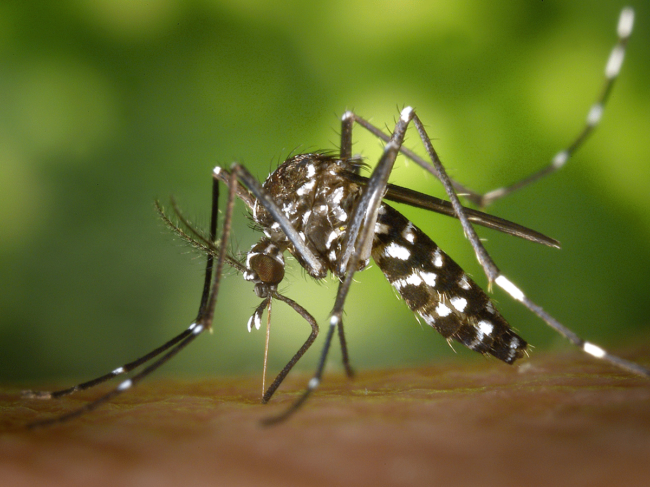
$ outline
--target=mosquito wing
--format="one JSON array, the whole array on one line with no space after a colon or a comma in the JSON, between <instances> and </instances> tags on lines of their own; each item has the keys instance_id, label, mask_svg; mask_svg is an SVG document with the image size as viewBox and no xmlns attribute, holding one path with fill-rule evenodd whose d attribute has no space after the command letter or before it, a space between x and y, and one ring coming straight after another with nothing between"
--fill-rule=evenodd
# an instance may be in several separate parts
<instances>
[{"instance_id":1,"label":"mosquito wing","mask_svg":"<svg viewBox=\"0 0 650 487\"><path fill-rule=\"evenodd\" d=\"M536 231L510 221L470 208L463 208L470 222L476 224L537 243L556 248L560 248L559 242ZM455 211L449 201L443 200L430 195L392 184L388 184L384 199L406 204L456 218ZM368 178L349 171L345 171L345 177L356 184L367 185Z\"/></svg>"}]
</instances>

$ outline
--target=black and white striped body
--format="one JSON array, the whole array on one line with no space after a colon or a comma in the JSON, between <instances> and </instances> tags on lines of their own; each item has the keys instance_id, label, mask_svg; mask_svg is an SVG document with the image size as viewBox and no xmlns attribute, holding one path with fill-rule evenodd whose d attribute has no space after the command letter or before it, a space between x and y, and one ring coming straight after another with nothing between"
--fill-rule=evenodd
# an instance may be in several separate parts
<instances>
[{"instance_id":1,"label":"black and white striped body","mask_svg":"<svg viewBox=\"0 0 650 487\"><path fill-rule=\"evenodd\" d=\"M380 208L373 241L372 256L388 280L404 299L411 310L419 314L425 322L446 338L455 340L475 351L492 355L507 363L512 363L523 356L527 345L523 339L516 335L481 288L469 278L462 268L447 255L422 231L395 209L384 203Z\"/></svg>"},{"instance_id":2,"label":"black and white striped body","mask_svg":"<svg viewBox=\"0 0 650 487\"><path fill-rule=\"evenodd\" d=\"M396 210L382 202L375 227L371 255L389 281L401 295L409 307L446 338L455 340L478 352L492 355L508 363L512 363L523 355L527 345L525 341L515 334L484 292L434 242ZM322 154L304 154L290 158L268 177L263 185L323 267L324 272L314 272L305 262L301 254L297 253L280 227L261 205L254 205L253 218L266 236L248 252L249 269L244 277L259 284L265 282L251 266L251 262L263 255L284 266L280 253L288 250L314 278L324 278L328 270L339 277L337 269L347 225L364 188L348 180L345 175L356 171L359 165L358 160L349 161ZM359 271L367 266L368 261L364 259L359 265ZM253 316L253 321L257 327L261 317Z\"/></svg>"}]
</instances>

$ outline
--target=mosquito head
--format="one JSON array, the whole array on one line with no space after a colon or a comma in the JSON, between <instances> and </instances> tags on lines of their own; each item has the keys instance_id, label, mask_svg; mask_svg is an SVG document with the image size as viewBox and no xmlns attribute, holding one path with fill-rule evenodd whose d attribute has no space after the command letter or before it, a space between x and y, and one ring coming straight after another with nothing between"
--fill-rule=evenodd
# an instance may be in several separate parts
<instances>
[{"instance_id":1,"label":"mosquito head","mask_svg":"<svg viewBox=\"0 0 650 487\"><path fill-rule=\"evenodd\" d=\"M282 253L278 247L267 239L263 239L253 246L248 253L246 262L247 270L244 274L245 279L256 283L255 290L256 294L260 297L267 297L270 286L274 288L283 280L285 272L284 268L285 264Z\"/></svg>"},{"instance_id":2,"label":"mosquito head","mask_svg":"<svg viewBox=\"0 0 650 487\"><path fill-rule=\"evenodd\" d=\"M277 285L284 277L284 263L279 261L274 258L267 255L257 255L250 259L252 269L256 272L259 279L262 283L270 285Z\"/></svg>"}]
</instances>

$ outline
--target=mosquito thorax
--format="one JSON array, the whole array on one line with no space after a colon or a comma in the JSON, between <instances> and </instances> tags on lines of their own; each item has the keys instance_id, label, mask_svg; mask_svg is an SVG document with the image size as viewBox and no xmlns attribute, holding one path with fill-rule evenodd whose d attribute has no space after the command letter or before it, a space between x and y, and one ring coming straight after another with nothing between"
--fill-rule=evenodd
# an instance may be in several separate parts
<instances>
[{"instance_id":1,"label":"mosquito thorax","mask_svg":"<svg viewBox=\"0 0 650 487\"><path fill-rule=\"evenodd\" d=\"M322 266L319 271L310 268L269 212L259 204L255 204L252 217L271 242L275 243L277 247L288 250L311 276L317 279L325 278L328 270L338 276L337 266L347 226L355 206L362 193L362 187L348 179L346 175L350 173L357 173L361 162L358 158L342 158L322 153L310 153L293 156L280 165L266 180L262 185L298 233L300 237ZM365 268L369 262L365 260L360 263L358 270Z\"/></svg>"}]
</instances>

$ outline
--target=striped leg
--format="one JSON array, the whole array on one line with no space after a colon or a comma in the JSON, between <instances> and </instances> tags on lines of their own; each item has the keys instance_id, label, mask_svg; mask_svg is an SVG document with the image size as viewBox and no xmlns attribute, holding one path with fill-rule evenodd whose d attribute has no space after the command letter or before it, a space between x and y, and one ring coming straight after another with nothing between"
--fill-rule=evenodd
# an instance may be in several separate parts
<instances>
[{"instance_id":1,"label":"striped leg","mask_svg":"<svg viewBox=\"0 0 650 487\"><path fill-rule=\"evenodd\" d=\"M618 357L607 352L600 347L579 337L575 333L555 319L541 307L526 297L524 293L504 275L500 271L483 246L469 220L453 188L452 183L440 161L420 120L415 115L413 120L433 164L428 167L428 171L439 176L452 205L463 227L466 237L472 245L478 260L485 272L490 284L495 283L505 291L514 299L521 302L524 306L537 315L551 327L585 352L597 358L605 360L621 368L646 377L650 377L650 369Z\"/></svg>"},{"instance_id":2,"label":"striped leg","mask_svg":"<svg viewBox=\"0 0 650 487\"><path fill-rule=\"evenodd\" d=\"M238 179L250 176L241 166L235 165L231 174L226 171L227 177L220 176L221 168L217 167L214 172L211 220L209 237L204 237L187 222L174 205L178 217L183 225L188 229L189 234L170 220L157 203L157 208L163 219L173 231L196 247L207 252L207 260L204 285L197 318L186 330L162 346L142 357L98 378L64 390L52 392L34 391L24 391L24 396L28 398L50 399L57 398L79 391L84 390L131 371L165 352L160 358L130 378L123 381L114 389L82 407L61 416L34 422L28 425L30 429L64 422L93 410L122 393L128 390L172 358L196 338L200 334L212 327L224 264L228 263L240 271L247 269L228 255L226 250L230 232L235 200L239 196L249 207L252 201L249 195L238 186ZM218 247L215 243L217 228L219 189L219 181L225 180L229 190L222 232L222 237ZM311 316L302 308L289 300L278 297L289 304L306 319ZM306 343L307 347L315 337L317 326ZM284 375L294 364L290 364Z\"/></svg>"},{"instance_id":3,"label":"striped leg","mask_svg":"<svg viewBox=\"0 0 650 487\"><path fill-rule=\"evenodd\" d=\"M618 21L617 30L618 39L609 57L604 70L605 78L600 94L588 112L584 128L568 147L558 152L547 166L520 181L509 186L495 189L484 194L477 192L458 182L450 179L452 185L456 192L480 207L484 207L562 168L579 148L583 146L589 136L601 121L605 106L623 63L627 43L632 33L634 21L634 10L628 7L622 10ZM342 136L348 135L347 140L344 136L343 141L350 140L351 126L355 122L382 140L387 141L391 137L364 119L348 111L344 116ZM408 158L427 170L428 162L406 147L401 147L400 152ZM351 145L342 144L341 150L343 154L344 146L351 152ZM441 177L434 169L432 173L436 178Z\"/></svg>"},{"instance_id":4,"label":"striped leg","mask_svg":"<svg viewBox=\"0 0 650 487\"><path fill-rule=\"evenodd\" d=\"M67 389L52 392L38 391L24 391L23 396L27 398L50 399L56 399L83 390L88 389L111 379L127 373L163 354L160 358L130 378L123 381L111 391L78 409L57 417L36 421L28 425L28 428L37 428L67 421L97 408L132 387L168 361L188 345L200 334L212 325L212 313L208 313L211 300L216 304L216 296L224 262L226 261L226 247L227 235L223 236L221 247L218 251L214 284L212 280L214 264L214 252L208 252L203 292L196 320L184 331L157 349L134 361L117 368L110 373ZM199 245L212 245L216 238L219 193L218 180L213 182L213 205L209 239ZM162 210L158 204L159 210L165 221L171 223ZM224 227L229 228L229 217L227 212L226 221ZM234 199L234 191L229 191L229 199ZM229 208L234 205L229 200ZM211 316L206 320L207 314ZM211 296L211 289L214 296Z\"/></svg>"},{"instance_id":5,"label":"striped leg","mask_svg":"<svg viewBox=\"0 0 650 487\"><path fill-rule=\"evenodd\" d=\"M480 207L485 207L493 202L506 196L564 167L570 158L585 142L589 136L601 121L605 106L614 84L620 72L623 62L627 43L632 33L634 20L634 10L628 6L621 11L617 27L618 40L609 57L604 70L605 79L600 94L589 110L586 118L585 125L579 134L568 147L560 151L554 156L549 164L538 171L519 181L509 186L495 189L483 194L469 191L464 196Z\"/></svg>"}]
</instances>

